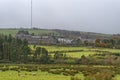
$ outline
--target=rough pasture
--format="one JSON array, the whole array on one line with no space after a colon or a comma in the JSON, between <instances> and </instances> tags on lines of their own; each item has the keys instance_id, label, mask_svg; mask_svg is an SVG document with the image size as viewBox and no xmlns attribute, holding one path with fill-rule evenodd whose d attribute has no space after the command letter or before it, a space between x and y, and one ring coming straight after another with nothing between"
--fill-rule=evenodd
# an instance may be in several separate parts
<instances>
[{"instance_id":1,"label":"rough pasture","mask_svg":"<svg viewBox=\"0 0 120 80\"><path fill-rule=\"evenodd\" d=\"M55 79L60 80L90 80L94 78L94 79L99 80L119 80L120 78L120 74L116 73L116 71L120 71L118 66L117 68L113 66L93 66L77 65L59 65L55 64L49 65L26 65L28 64L19 65L15 64L11 66L10 64L6 65L2 64L4 65L0 65L0 79L3 80L49 80L47 79L52 80L57 80ZM4 71L3 69L4 67Z\"/></svg>"},{"instance_id":2,"label":"rough pasture","mask_svg":"<svg viewBox=\"0 0 120 80\"><path fill-rule=\"evenodd\" d=\"M70 47L56 46L42 46L38 45L35 47L43 47L47 49L49 53L53 56L55 52L57 52L61 53L66 54L67 57L78 58L79 58L83 55L87 56L95 54L111 53L120 53L120 50L119 49L115 49L103 48L99 48L85 47ZM34 52L35 49L33 45L30 45L30 47Z\"/></svg>"}]
</instances>

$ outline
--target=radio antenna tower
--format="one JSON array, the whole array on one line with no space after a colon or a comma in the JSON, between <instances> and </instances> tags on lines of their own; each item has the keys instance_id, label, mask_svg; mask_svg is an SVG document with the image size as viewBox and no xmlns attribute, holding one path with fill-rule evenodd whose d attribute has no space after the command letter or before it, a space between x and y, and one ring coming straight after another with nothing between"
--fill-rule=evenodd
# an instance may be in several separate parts
<instances>
[{"instance_id":1,"label":"radio antenna tower","mask_svg":"<svg viewBox=\"0 0 120 80\"><path fill-rule=\"evenodd\" d=\"M32 7L33 9L32 4L32 0L31 1L31 30L33 27L33 25L32 18L33 20L32 15Z\"/></svg>"}]
</instances>

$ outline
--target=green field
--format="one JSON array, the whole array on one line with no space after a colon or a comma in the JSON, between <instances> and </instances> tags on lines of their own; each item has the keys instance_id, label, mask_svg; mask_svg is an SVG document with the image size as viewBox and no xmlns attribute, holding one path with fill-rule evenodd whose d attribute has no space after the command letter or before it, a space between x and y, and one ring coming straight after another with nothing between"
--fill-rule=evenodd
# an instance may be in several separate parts
<instances>
[{"instance_id":1,"label":"green field","mask_svg":"<svg viewBox=\"0 0 120 80\"><path fill-rule=\"evenodd\" d=\"M10 33L13 37L14 36L17 34L18 30L14 29L16 30L10 29L0 29L0 33L5 35L9 35Z\"/></svg>"},{"instance_id":2,"label":"green field","mask_svg":"<svg viewBox=\"0 0 120 80\"><path fill-rule=\"evenodd\" d=\"M52 30L52 29L39 29L39 30L35 30L35 29L24 29L24 30L28 30L31 35L31 33L34 33L35 35L38 35L38 34L50 34L50 33L53 33L58 35L65 35L65 34L60 33L60 32L64 32L65 33L71 32L72 33L73 31L55 30L55 29ZM11 34L12 36L15 36L19 30L23 30L23 29L13 29L11 28L11 29L0 29L0 32L1 34L8 35ZM111 37L112 35L109 34L93 33L91 31L90 35L91 37L108 37L108 38ZM85 36L88 35L88 32L77 31L77 32L80 32L81 35ZM74 35L70 34L71 36L74 36ZM59 31L61 31L59 32Z\"/></svg>"},{"instance_id":3,"label":"green field","mask_svg":"<svg viewBox=\"0 0 120 80\"><path fill-rule=\"evenodd\" d=\"M0 65L0 80L94 80L92 79L85 79L85 76L82 74L82 69L85 69L86 72L87 70L89 74L89 69L96 68L95 71L98 67L98 69L102 68L100 69L106 70L106 69L110 70L111 66L98 66L92 67L92 66L76 65L53 65L55 64L51 65L28 65L26 64L22 65L17 65L13 64L15 65L12 64L11 66L9 65L3 66L5 70L5 68L8 70L3 71L2 65ZM76 71L77 68L79 72L80 70L81 72L76 73L74 76L70 75L68 75L62 74L66 72L66 73L71 72L70 74L73 72L74 73L73 71ZM120 80L120 75L118 74L119 75L115 75L114 80ZM29 71L29 69L33 70L31 69L34 67L37 66L36 68L39 70L35 71ZM59 73L50 73L50 71L56 71L54 70L59 71L63 71ZM18 73L18 71L20 68L16 68L20 66L21 68L20 73L19 71ZM72 77L76 78L77 79L72 79ZM102 77L98 80L102 80L101 78L103 77L101 76ZM110 79L106 79L104 80L108 80Z\"/></svg>"},{"instance_id":4,"label":"green field","mask_svg":"<svg viewBox=\"0 0 120 80\"><path fill-rule=\"evenodd\" d=\"M5 72L0 72L0 80L71 80L71 76L58 75L52 74L45 72L37 71L39 72L24 72L26 71L21 72L21 76L18 76L18 73L15 71L7 71ZM79 78L80 80L84 80L84 76L81 74L77 74L75 77ZM116 80L120 80L120 75L118 75L113 79ZM38 74L34 76L33 74L37 73L35 74Z\"/></svg>"},{"instance_id":5,"label":"green field","mask_svg":"<svg viewBox=\"0 0 120 80\"><path fill-rule=\"evenodd\" d=\"M68 47L60 46L42 46L38 45L35 47L43 47L47 49L48 51L49 52L60 51L64 51L68 52L66 51L78 50L91 51L100 50L98 51L103 51L116 52L120 52L120 49L116 49L104 48L99 48L85 47L72 47L66 46ZM30 45L30 47L33 51L34 50L33 45Z\"/></svg>"},{"instance_id":6,"label":"green field","mask_svg":"<svg viewBox=\"0 0 120 80\"><path fill-rule=\"evenodd\" d=\"M120 50L118 49L103 48L98 48L84 47L68 47L54 46L42 46L39 45L35 47L43 47L47 49L50 54L53 54L58 51L59 52L67 55L67 57L78 58L79 58L83 55L87 56L95 54L101 54L105 52L106 51L108 53L120 53ZM33 45L30 45L30 47L34 52L35 48L34 50Z\"/></svg>"},{"instance_id":7,"label":"green field","mask_svg":"<svg viewBox=\"0 0 120 80\"><path fill-rule=\"evenodd\" d=\"M95 65L94 66L76 65L59 64L50 64L44 65L40 64L36 65L31 65L26 64L20 65L11 64L4 66L1 63L0 68L0 80L93 80L91 79L84 79L87 77L83 74L84 72L91 73L89 72L94 71L96 72L92 77L96 76L101 70L106 71L110 73L113 72L114 75L114 68L113 66L109 66ZM43 47L47 49L50 55L52 55L57 51L67 55L67 57L75 58L79 58L83 55L87 56L95 54L101 54L105 52L108 53L110 52L115 53L120 53L120 50L118 49L101 48L82 47L70 47L54 46L42 46L38 45L35 47ZM115 72L114 80L120 80L120 74L119 74ZM28 46L34 51L35 49L32 44ZM32 71L32 67L34 70L34 68L38 70L36 71ZM116 67L115 69L120 70L119 65L117 69ZM79 71L73 75L71 73L77 72L75 71ZM5 71L2 70L6 69L7 67L7 70ZM91 76L87 76L88 78ZM17 67L20 66L20 68ZM17 71L21 70L20 71L20 72ZM105 71L104 74L106 74ZM98 79L101 80L103 79ZM105 79L108 80L110 79ZM24 67L21 67L22 66Z\"/></svg>"},{"instance_id":8,"label":"green field","mask_svg":"<svg viewBox=\"0 0 120 80\"><path fill-rule=\"evenodd\" d=\"M59 75L51 74L47 72L40 72L42 71L34 72L30 72L22 71L20 76L18 76L18 72L14 71L7 71L5 72L0 72L0 80L70 80L70 76ZM35 76L32 74L37 74ZM81 76L82 78L82 75L78 75Z\"/></svg>"},{"instance_id":9,"label":"green field","mask_svg":"<svg viewBox=\"0 0 120 80\"><path fill-rule=\"evenodd\" d=\"M46 30L42 29L38 30L33 30L27 29L31 35L31 33L34 33L36 35L41 34L45 34L54 33L59 34L55 31L51 30ZM20 29L0 29L0 33L6 35L12 34L10 35L15 36L19 30Z\"/></svg>"}]
</instances>

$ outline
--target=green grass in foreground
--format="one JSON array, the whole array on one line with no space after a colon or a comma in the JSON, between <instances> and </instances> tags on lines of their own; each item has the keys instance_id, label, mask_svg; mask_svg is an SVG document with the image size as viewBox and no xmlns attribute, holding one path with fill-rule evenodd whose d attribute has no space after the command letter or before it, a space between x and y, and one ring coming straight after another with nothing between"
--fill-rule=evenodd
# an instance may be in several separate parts
<instances>
[{"instance_id":1,"label":"green grass in foreground","mask_svg":"<svg viewBox=\"0 0 120 80\"><path fill-rule=\"evenodd\" d=\"M116 75L117 76L113 79L117 80L120 80L120 75Z\"/></svg>"},{"instance_id":2,"label":"green grass in foreground","mask_svg":"<svg viewBox=\"0 0 120 80\"><path fill-rule=\"evenodd\" d=\"M0 72L0 80L71 80L71 77L73 76L65 76L61 74L55 75L57 74L52 74L47 72L43 72L39 71L35 72L30 72L22 71L19 73L16 71L6 71L4 72ZM78 74L73 77L75 77L80 78L78 79L84 80L84 76L82 74ZM117 76L113 79L116 80L120 80L120 75L115 75Z\"/></svg>"},{"instance_id":3,"label":"green grass in foreground","mask_svg":"<svg viewBox=\"0 0 120 80\"><path fill-rule=\"evenodd\" d=\"M4 72L0 72L0 80L70 80L71 76L65 76L61 74L62 75L57 75L46 72L36 71L38 72L31 72L21 71L20 75L19 76L17 71L6 71ZM82 74L79 74L75 76L81 78L81 80L85 79L84 78Z\"/></svg>"}]
</instances>

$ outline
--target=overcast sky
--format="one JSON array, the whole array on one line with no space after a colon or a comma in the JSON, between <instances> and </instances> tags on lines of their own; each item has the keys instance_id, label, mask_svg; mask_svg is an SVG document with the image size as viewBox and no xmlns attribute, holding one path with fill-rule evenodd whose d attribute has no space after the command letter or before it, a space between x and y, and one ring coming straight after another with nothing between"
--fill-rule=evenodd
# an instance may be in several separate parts
<instances>
[{"instance_id":1,"label":"overcast sky","mask_svg":"<svg viewBox=\"0 0 120 80\"><path fill-rule=\"evenodd\" d=\"M86 31L93 32L108 33L112 33L110 34L116 33L120 33L120 0L33 0L33 26L35 27L51 29L65 29L69 30ZM0 0L0 26L1 28L6 27L29 27L30 29L30 2L31 4L30 0Z\"/></svg>"}]
</instances>

